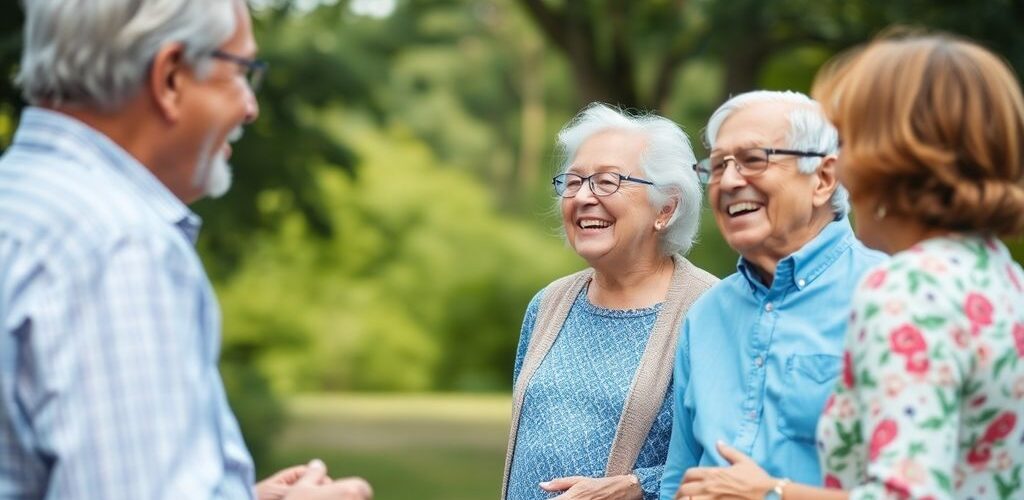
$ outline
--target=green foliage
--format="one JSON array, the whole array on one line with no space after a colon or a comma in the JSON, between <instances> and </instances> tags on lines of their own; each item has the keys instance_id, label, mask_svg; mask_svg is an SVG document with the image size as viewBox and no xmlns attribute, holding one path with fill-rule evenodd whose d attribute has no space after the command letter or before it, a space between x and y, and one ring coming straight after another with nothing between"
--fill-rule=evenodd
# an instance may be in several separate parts
<instances>
[{"instance_id":1,"label":"green foliage","mask_svg":"<svg viewBox=\"0 0 1024 500\"><path fill-rule=\"evenodd\" d=\"M260 239L249 251L238 272L219 289L225 307L226 343L266 347L257 360L279 389L364 389L413 390L450 388L491 389L510 387L511 364L523 311L531 295L551 280L580 266L555 235L540 233L527 224L495 212L493 196L465 174L439 164L427 147L401 130L380 132L358 126L347 132L359 144L360 174L355 180L323 167L316 174L318 187L324 194L330 223L342 229L330 240L317 239L301 217L288 218L279 231Z\"/></svg>"},{"instance_id":2,"label":"green foliage","mask_svg":"<svg viewBox=\"0 0 1024 500\"><path fill-rule=\"evenodd\" d=\"M247 446L258 464L268 457L273 445L273 440L283 425L285 417L283 405L271 388L266 376L251 362L251 352L244 346L236 345L225 350L222 354L220 369L231 407L237 418Z\"/></svg>"}]
</instances>

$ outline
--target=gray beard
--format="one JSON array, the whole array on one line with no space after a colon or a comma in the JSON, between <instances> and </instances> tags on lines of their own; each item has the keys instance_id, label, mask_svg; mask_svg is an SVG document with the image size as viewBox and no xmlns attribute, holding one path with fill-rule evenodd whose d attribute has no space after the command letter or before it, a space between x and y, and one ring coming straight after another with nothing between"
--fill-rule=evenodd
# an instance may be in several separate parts
<instances>
[{"instance_id":1,"label":"gray beard","mask_svg":"<svg viewBox=\"0 0 1024 500\"><path fill-rule=\"evenodd\" d=\"M232 182L232 168L225 158L223 153L218 152L208 169L208 173L202 185L205 195L211 198L218 198L227 193L231 186Z\"/></svg>"},{"instance_id":2,"label":"gray beard","mask_svg":"<svg viewBox=\"0 0 1024 500\"><path fill-rule=\"evenodd\" d=\"M232 183L232 169L221 149L217 149L211 158L204 158L200 163L201 168L197 168L193 182L195 186L200 187L204 195L211 198L218 198L227 193ZM228 135L228 142L234 142L241 138L243 127L239 126ZM210 143L204 149L209 150Z\"/></svg>"}]
</instances>

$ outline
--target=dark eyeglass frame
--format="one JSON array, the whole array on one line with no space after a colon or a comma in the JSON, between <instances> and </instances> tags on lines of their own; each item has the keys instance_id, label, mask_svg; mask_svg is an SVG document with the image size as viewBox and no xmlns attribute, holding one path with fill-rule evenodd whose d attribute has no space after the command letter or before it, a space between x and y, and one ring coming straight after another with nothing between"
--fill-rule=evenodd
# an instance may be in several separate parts
<instances>
[{"instance_id":1,"label":"dark eyeglass frame","mask_svg":"<svg viewBox=\"0 0 1024 500\"><path fill-rule=\"evenodd\" d=\"M730 161L735 165L739 174L745 177L752 177L763 173L771 162L771 155L782 155L804 157L827 157L827 153L815 151L809 151L774 148L753 147L740 149L736 154L724 156L720 164L721 168L716 165L711 165L711 157L704 159L692 166L702 184L709 185L719 182ZM759 168L746 165L737 158L737 153L740 157L744 153L751 151L761 151L765 153L765 159L764 166ZM718 174L714 175L717 170Z\"/></svg>"},{"instance_id":2,"label":"dark eyeglass frame","mask_svg":"<svg viewBox=\"0 0 1024 500\"><path fill-rule=\"evenodd\" d=\"M583 181L587 183L590 190L595 196L607 196L615 193L620 189L623 181L632 182L654 186L656 185L652 182L645 179L633 177L629 175L611 171L604 172L596 172L588 176L583 176L573 173L564 173L557 175L552 178L552 184L556 194L563 198L574 198L583 185ZM598 176L613 176L616 180L615 188L607 192L603 189L599 190L593 179ZM580 179L580 183L579 187L570 192L566 180L572 177Z\"/></svg>"},{"instance_id":3,"label":"dark eyeglass frame","mask_svg":"<svg viewBox=\"0 0 1024 500\"><path fill-rule=\"evenodd\" d=\"M218 49L211 52L210 57L230 62L245 68L246 81L254 94L261 86L269 67L269 63L261 59L247 58L226 52Z\"/></svg>"}]
</instances>

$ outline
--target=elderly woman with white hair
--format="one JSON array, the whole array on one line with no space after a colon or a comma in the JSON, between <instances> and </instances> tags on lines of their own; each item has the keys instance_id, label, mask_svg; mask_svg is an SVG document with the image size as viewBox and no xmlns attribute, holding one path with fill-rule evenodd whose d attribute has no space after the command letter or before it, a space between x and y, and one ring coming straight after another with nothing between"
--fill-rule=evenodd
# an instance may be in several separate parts
<instances>
[{"instance_id":1,"label":"elderly woman with white hair","mask_svg":"<svg viewBox=\"0 0 1024 500\"><path fill-rule=\"evenodd\" d=\"M568 243L591 267L551 283L532 299L525 316L514 369L513 417L506 460L502 497L508 499L633 499L656 498L671 432L671 381L672 361L680 325L689 305L718 280L682 257L690 249L697 231L702 191L692 166L696 160L685 133L674 122L655 115L630 115L601 104L590 104L558 134L558 145L566 161L553 180Z\"/></svg>"}]
</instances>

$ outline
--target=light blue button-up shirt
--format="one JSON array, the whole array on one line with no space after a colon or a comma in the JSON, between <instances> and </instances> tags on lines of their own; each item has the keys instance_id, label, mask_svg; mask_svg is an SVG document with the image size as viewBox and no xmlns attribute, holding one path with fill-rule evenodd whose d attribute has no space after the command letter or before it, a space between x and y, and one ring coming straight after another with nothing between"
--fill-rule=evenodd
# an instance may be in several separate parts
<instances>
[{"instance_id":1,"label":"light blue button-up shirt","mask_svg":"<svg viewBox=\"0 0 1024 500\"><path fill-rule=\"evenodd\" d=\"M193 246L200 220L136 160L101 133L66 115L37 108L26 109L13 143L0 162L0 499L252 499L253 464L227 401L217 367L220 337L219 306Z\"/></svg>"},{"instance_id":2,"label":"light blue button-up shirt","mask_svg":"<svg viewBox=\"0 0 1024 500\"><path fill-rule=\"evenodd\" d=\"M821 483L815 440L816 423L841 367L846 324L852 292L864 272L884 258L883 254L867 249L855 238L846 218L829 224L816 237L797 252L779 261L771 287L764 286L752 265L740 258L738 270L703 295L690 309L681 331L674 375L674 408L673 429L661 489L661 500L672 500L686 469L697 466L728 466L714 447L719 439L746 453L775 477L786 477L800 483L815 485Z\"/></svg>"}]
</instances>

